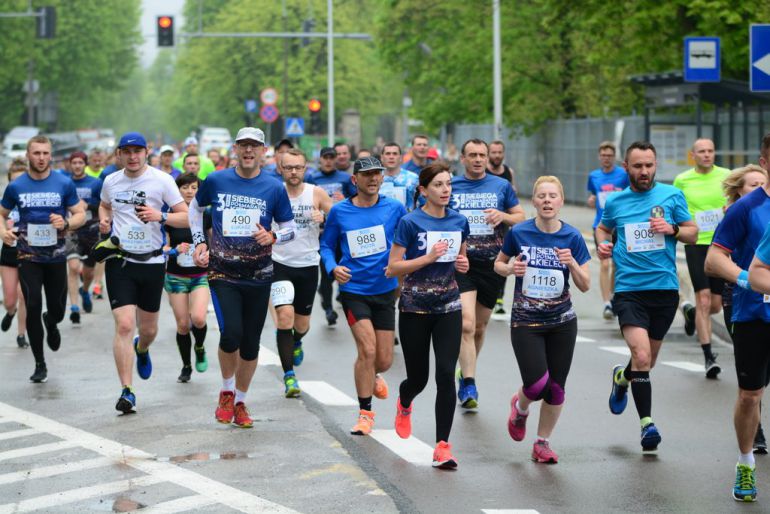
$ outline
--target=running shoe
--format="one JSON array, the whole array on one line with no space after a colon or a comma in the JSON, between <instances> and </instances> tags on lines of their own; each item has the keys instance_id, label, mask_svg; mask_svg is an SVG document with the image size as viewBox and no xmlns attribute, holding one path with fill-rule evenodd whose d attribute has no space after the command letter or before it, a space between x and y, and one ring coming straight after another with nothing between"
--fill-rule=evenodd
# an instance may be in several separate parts
<instances>
[{"instance_id":1,"label":"running shoe","mask_svg":"<svg viewBox=\"0 0 770 514\"><path fill-rule=\"evenodd\" d=\"M695 313L696 309L694 305L687 301L682 304L681 309L685 322L685 327L684 325L685 332L688 336L692 336L695 332Z\"/></svg>"},{"instance_id":2,"label":"running shoe","mask_svg":"<svg viewBox=\"0 0 770 514\"><path fill-rule=\"evenodd\" d=\"M384 378L380 374L376 374L375 379L373 393L374 397L383 400L388 398L389 391L388 386Z\"/></svg>"},{"instance_id":3,"label":"running shoe","mask_svg":"<svg viewBox=\"0 0 770 514\"><path fill-rule=\"evenodd\" d=\"M768 454L768 449L767 444L761 423L760 423L756 432L753 445L753 453L758 454Z\"/></svg>"},{"instance_id":4,"label":"running shoe","mask_svg":"<svg viewBox=\"0 0 770 514\"><path fill-rule=\"evenodd\" d=\"M475 384L466 384L463 388L459 396L460 402L462 407L466 409L474 409L478 407L478 392Z\"/></svg>"},{"instance_id":5,"label":"running shoe","mask_svg":"<svg viewBox=\"0 0 770 514\"><path fill-rule=\"evenodd\" d=\"M439 469L456 469L458 465L457 461L452 454L451 449L451 444L444 441L439 441L436 446L433 455L433 459L432 466Z\"/></svg>"},{"instance_id":6,"label":"running shoe","mask_svg":"<svg viewBox=\"0 0 770 514\"><path fill-rule=\"evenodd\" d=\"M80 315L79 308L76 306L72 306L71 309L70 317L70 321L74 324L80 324Z\"/></svg>"},{"instance_id":7,"label":"running shoe","mask_svg":"<svg viewBox=\"0 0 770 514\"><path fill-rule=\"evenodd\" d=\"M757 493L755 473L755 468L742 464L736 464L736 478L732 493L733 498L737 501L750 502L756 501Z\"/></svg>"},{"instance_id":8,"label":"running shoe","mask_svg":"<svg viewBox=\"0 0 770 514\"><path fill-rule=\"evenodd\" d=\"M79 288L79 293L81 297L83 309L86 313L92 313L93 305L90 293L82 287Z\"/></svg>"},{"instance_id":9,"label":"running shoe","mask_svg":"<svg viewBox=\"0 0 770 514\"><path fill-rule=\"evenodd\" d=\"M612 375L612 388L609 400L609 407L611 412L616 415L619 415L623 413L628 403L628 395L627 397L628 386L623 386L618 383L618 379L623 373L626 368L622 365L617 365L613 368Z\"/></svg>"},{"instance_id":10,"label":"running shoe","mask_svg":"<svg viewBox=\"0 0 770 514\"><path fill-rule=\"evenodd\" d=\"M304 351L302 347L302 341L298 341L294 343L293 352L293 366L300 366L304 359Z\"/></svg>"},{"instance_id":11,"label":"running shoe","mask_svg":"<svg viewBox=\"0 0 770 514\"><path fill-rule=\"evenodd\" d=\"M493 314L500 315L505 315L506 313L505 309L504 308L504 303L502 298L498 298L496 301L495 307L493 311Z\"/></svg>"},{"instance_id":12,"label":"running shoe","mask_svg":"<svg viewBox=\"0 0 770 514\"><path fill-rule=\"evenodd\" d=\"M512 398L510 403L511 405L511 410L508 421L508 431L511 438L515 441L521 441L525 438L526 432L526 422L529 414L522 414L516 406L519 397L517 392Z\"/></svg>"},{"instance_id":13,"label":"running shoe","mask_svg":"<svg viewBox=\"0 0 770 514\"><path fill-rule=\"evenodd\" d=\"M192 367L190 366L183 366L183 367L180 374L178 378L178 382L181 383L186 383L190 381L191 379L192 371Z\"/></svg>"},{"instance_id":14,"label":"running shoe","mask_svg":"<svg viewBox=\"0 0 770 514\"><path fill-rule=\"evenodd\" d=\"M610 302L608 302L604 305L602 314L604 319L607 320L612 320L614 316L614 312L613 310Z\"/></svg>"},{"instance_id":15,"label":"running shoe","mask_svg":"<svg viewBox=\"0 0 770 514\"><path fill-rule=\"evenodd\" d=\"M652 423L649 423L643 427L641 431L641 445L643 451L655 451L660 443L662 438L656 426Z\"/></svg>"},{"instance_id":16,"label":"running shoe","mask_svg":"<svg viewBox=\"0 0 770 514\"><path fill-rule=\"evenodd\" d=\"M99 299L103 299L102 289L101 285L97 283L93 287L93 292L94 298Z\"/></svg>"},{"instance_id":17,"label":"running shoe","mask_svg":"<svg viewBox=\"0 0 770 514\"><path fill-rule=\"evenodd\" d=\"M16 314L15 312L11 314L7 312L6 313L0 323L0 330L2 330L2 332L7 332L9 329L11 325Z\"/></svg>"},{"instance_id":18,"label":"running shoe","mask_svg":"<svg viewBox=\"0 0 770 514\"><path fill-rule=\"evenodd\" d=\"M195 361L195 365L196 371L201 372L201 373L207 371L208 366L207 358L205 348L206 347L194 345Z\"/></svg>"},{"instance_id":19,"label":"running shoe","mask_svg":"<svg viewBox=\"0 0 770 514\"><path fill-rule=\"evenodd\" d=\"M24 335L18 335L16 339L17 345L20 348L24 349L30 346L26 339Z\"/></svg>"},{"instance_id":20,"label":"running shoe","mask_svg":"<svg viewBox=\"0 0 770 514\"><path fill-rule=\"evenodd\" d=\"M705 358L705 371L707 379L716 379L721 371L721 367L717 363L716 361L718 354L713 352L711 358Z\"/></svg>"},{"instance_id":21,"label":"running shoe","mask_svg":"<svg viewBox=\"0 0 770 514\"><path fill-rule=\"evenodd\" d=\"M534 443L531 457L534 462L549 464L554 464L558 463L558 456L550 447L548 441L540 439Z\"/></svg>"},{"instance_id":22,"label":"running shoe","mask_svg":"<svg viewBox=\"0 0 770 514\"><path fill-rule=\"evenodd\" d=\"M35 370L33 374L29 378L31 382L36 383L43 383L47 381L47 368L45 362L36 363Z\"/></svg>"},{"instance_id":23,"label":"running shoe","mask_svg":"<svg viewBox=\"0 0 770 514\"><path fill-rule=\"evenodd\" d=\"M326 309L325 313L328 327L329 326L335 326L338 318L338 314L334 309L330 308L331 309Z\"/></svg>"},{"instance_id":24,"label":"running shoe","mask_svg":"<svg viewBox=\"0 0 770 514\"><path fill-rule=\"evenodd\" d=\"M300 396L301 390L297 379L293 371L289 371L284 374L285 396L287 398L295 398Z\"/></svg>"},{"instance_id":25,"label":"running shoe","mask_svg":"<svg viewBox=\"0 0 770 514\"><path fill-rule=\"evenodd\" d=\"M398 337L394 337L394 346L398 346L400 344L399 339Z\"/></svg>"},{"instance_id":26,"label":"running shoe","mask_svg":"<svg viewBox=\"0 0 770 514\"><path fill-rule=\"evenodd\" d=\"M358 419L356 424L351 430L351 434L356 435L369 435L373 429L375 413L373 411L369 411L361 409L359 413Z\"/></svg>"},{"instance_id":27,"label":"running shoe","mask_svg":"<svg viewBox=\"0 0 770 514\"><path fill-rule=\"evenodd\" d=\"M50 349L55 352L60 348L61 340L61 336L58 328L56 323L49 324L48 312L42 313L42 319L47 331L46 337L47 343Z\"/></svg>"},{"instance_id":28,"label":"running shoe","mask_svg":"<svg viewBox=\"0 0 770 514\"><path fill-rule=\"evenodd\" d=\"M407 439L411 434L411 416L413 404L413 401L408 408L402 406L399 397L397 400L397 411L395 421L395 432L403 439Z\"/></svg>"},{"instance_id":29,"label":"running shoe","mask_svg":"<svg viewBox=\"0 0 770 514\"><path fill-rule=\"evenodd\" d=\"M253 421L250 415L248 410L243 402L238 402L234 408L234 413L233 424L241 428L253 428Z\"/></svg>"},{"instance_id":30,"label":"running shoe","mask_svg":"<svg viewBox=\"0 0 770 514\"><path fill-rule=\"evenodd\" d=\"M133 345L134 345L135 352L137 359L137 371L140 377L145 380L149 379L152 373L152 364L149 352L149 349L144 352L139 352L138 347L139 337L135 336Z\"/></svg>"},{"instance_id":31,"label":"running shoe","mask_svg":"<svg viewBox=\"0 0 770 514\"><path fill-rule=\"evenodd\" d=\"M220 391L218 406L215 412L215 417L218 422L228 424L232 422L234 417L234 392L230 391Z\"/></svg>"},{"instance_id":32,"label":"running shoe","mask_svg":"<svg viewBox=\"0 0 770 514\"><path fill-rule=\"evenodd\" d=\"M136 400L135 395L129 387L124 387L120 397L116 404L116 410L123 412L125 414L131 413L135 411Z\"/></svg>"}]
</instances>

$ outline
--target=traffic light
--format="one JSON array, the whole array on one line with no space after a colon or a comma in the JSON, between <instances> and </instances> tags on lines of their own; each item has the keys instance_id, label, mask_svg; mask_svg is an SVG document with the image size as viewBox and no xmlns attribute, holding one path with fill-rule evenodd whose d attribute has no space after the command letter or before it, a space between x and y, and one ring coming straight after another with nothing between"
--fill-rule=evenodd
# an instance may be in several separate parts
<instances>
[{"instance_id":1,"label":"traffic light","mask_svg":"<svg viewBox=\"0 0 770 514\"><path fill-rule=\"evenodd\" d=\"M311 19L305 19L302 24L302 32L307 33L312 32L315 26L315 20ZM301 46L304 47L308 46L310 43L310 39L304 36L301 40Z\"/></svg>"},{"instance_id":2,"label":"traffic light","mask_svg":"<svg viewBox=\"0 0 770 514\"><path fill-rule=\"evenodd\" d=\"M314 98L309 101L308 106L310 113L310 128L309 132L313 134L323 134L323 124L320 113L321 109L321 102L317 99Z\"/></svg>"},{"instance_id":3,"label":"traffic light","mask_svg":"<svg viewBox=\"0 0 770 514\"><path fill-rule=\"evenodd\" d=\"M39 39L51 39L55 37L56 19L56 11L55 7L47 6L49 7L42 7L37 10L36 25L36 37Z\"/></svg>"},{"instance_id":4,"label":"traffic light","mask_svg":"<svg viewBox=\"0 0 770 514\"><path fill-rule=\"evenodd\" d=\"M169 47L174 46L174 20L173 16L157 16L157 43L159 47Z\"/></svg>"}]
</instances>

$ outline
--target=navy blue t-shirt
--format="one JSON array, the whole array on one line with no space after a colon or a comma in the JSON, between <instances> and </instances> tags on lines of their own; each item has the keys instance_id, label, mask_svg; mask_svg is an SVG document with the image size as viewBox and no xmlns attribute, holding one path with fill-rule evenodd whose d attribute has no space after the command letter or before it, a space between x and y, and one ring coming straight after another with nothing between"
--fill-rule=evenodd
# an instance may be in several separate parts
<instances>
[{"instance_id":1,"label":"navy blue t-shirt","mask_svg":"<svg viewBox=\"0 0 770 514\"><path fill-rule=\"evenodd\" d=\"M455 261L461 245L465 242L469 234L469 229L467 219L455 211L447 209L444 218L436 218L426 213L421 207L402 217L395 232L394 243L406 248L405 259L411 260L429 253L433 245L440 239L447 241L450 246L447 253L439 260L404 276L400 299L400 311L427 314L438 314L461 310L459 289L455 279Z\"/></svg>"},{"instance_id":2,"label":"navy blue t-shirt","mask_svg":"<svg viewBox=\"0 0 770 514\"><path fill-rule=\"evenodd\" d=\"M352 184L351 175L345 172L337 170L327 173L320 170L306 171L305 182L319 186L327 192L334 202L339 201L333 197L335 193L341 193L345 198L349 198L356 194L356 187Z\"/></svg>"},{"instance_id":3,"label":"navy blue t-shirt","mask_svg":"<svg viewBox=\"0 0 770 514\"><path fill-rule=\"evenodd\" d=\"M75 185L77 196L86 203L86 221L84 225L75 232L78 238L86 244L95 244L99 237L99 227L98 208L101 202L101 191L103 183L100 179L85 174L81 179L76 179L70 176L71 180Z\"/></svg>"},{"instance_id":4,"label":"navy blue t-shirt","mask_svg":"<svg viewBox=\"0 0 770 514\"><path fill-rule=\"evenodd\" d=\"M567 266L560 263L555 248L570 249L573 257L579 265L585 264L590 258L584 239L577 229L563 222L560 230L554 233L544 233L536 225L534 218L515 225L506 235L501 252L512 259L523 253L528 266L524 277L516 277L513 306L511 314L511 326L539 326L560 324L575 318L569 290L569 270Z\"/></svg>"}]
</instances>

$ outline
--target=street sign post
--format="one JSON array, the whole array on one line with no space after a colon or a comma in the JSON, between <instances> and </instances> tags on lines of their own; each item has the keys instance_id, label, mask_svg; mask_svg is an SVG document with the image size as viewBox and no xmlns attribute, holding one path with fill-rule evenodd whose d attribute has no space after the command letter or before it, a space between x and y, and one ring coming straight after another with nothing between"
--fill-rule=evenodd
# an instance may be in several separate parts
<instances>
[{"instance_id":1,"label":"street sign post","mask_svg":"<svg viewBox=\"0 0 770 514\"><path fill-rule=\"evenodd\" d=\"M260 95L260 99L263 105L275 105L278 99L278 95L277 91L273 88L266 88L261 91Z\"/></svg>"},{"instance_id":2,"label":"street sign post","mask_svg":"<svg viewBox=\"0 0 770 514\"><path fill-rule=\"evenodd\" d=\"M770 92L770 24L752 24L750 32L750 90L753 92Z\"/></svg>"},{"instance_id":3,"label":"street sign post","mask_svg":"<svg viewBox=\"0 0 770 514\"><path fill-rule=\"evenodd\" d=\"M716 37L688 37L684 39L684 82L720 82L721 63L720 48L720 38Z\"/></svg>"},{"instance_id":4,"label":"street sign post","mask_svg":"<svg viewBox=\"0 0 770 514\"><path fill-rule=\"evenodd\" d=\"M276 121L279 115L279 110L273 105L263 105L260 109L260 118L266 123L272 123Z\"/></svg>"},{"instance_id":5,"label":"street sign post","mask_svg":"<svg viewBox=\"0 0 770 514\"><path fill-rule=\"evenodd\" d=\"M244 101L245 107L245 112L250 113L256 113L258 109L257 108L257 101L254 99L248 99Z\"/></svg>"},{"instance_id":6,"label":"street sign post","mask_svg":"<svg viewBox=\"0 0 770 514\"><path fill-rule=\"evenodd\" d=\"M299 137L304 135L304 118L293 117L291 118L286 118L285 123L285 128L284 132L287 137Z\"/></svg>"}]
</instances>

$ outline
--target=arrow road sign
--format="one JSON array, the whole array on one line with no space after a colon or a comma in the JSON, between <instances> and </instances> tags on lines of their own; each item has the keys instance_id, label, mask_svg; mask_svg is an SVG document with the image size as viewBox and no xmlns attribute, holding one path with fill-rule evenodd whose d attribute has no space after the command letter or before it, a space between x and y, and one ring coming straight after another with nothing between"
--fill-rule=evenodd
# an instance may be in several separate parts
<instances>
[{"instance_id":1,"label":"arrow road sign","mask_svg":"<svg viewBox=\"0 0 770 514\"><path fill-rule=\"evenodd\" d=\"M266 123L272 123L276 121L278 117L279 113L278 109L273 105L263 105L260 109L260 118Z\"/></svg>"},{"instance_id":2,"label":"arrow road sign","mask_svg":"<svg viewBox=\"0 0 770 514\"><path fill-rule=\"evenodd\" d=\"M750 88L752 92L770 92L770 24L752 24L750 32Z\"/></svg>"},{"instance_id":3,"label":"arrow road sign","mask_svg":"<svg viewBox=\"0 0 770 514\"><path fill-rule=\"evenodd\" d=\"M304 118L286 118L285 125L285 135L289 137L299 137L304 135Z\"/></svg>"},{"instance_id":4,"label":"arrow road sign","mask_svg":"<svg viewBox=\"0 0 770 514\"><path fill-rule=\"evenodd\" d=\"M685 82L720 82L720 39L717 37L688 37L684 39L684 78Z\"/></svg>"}]
</instances>

